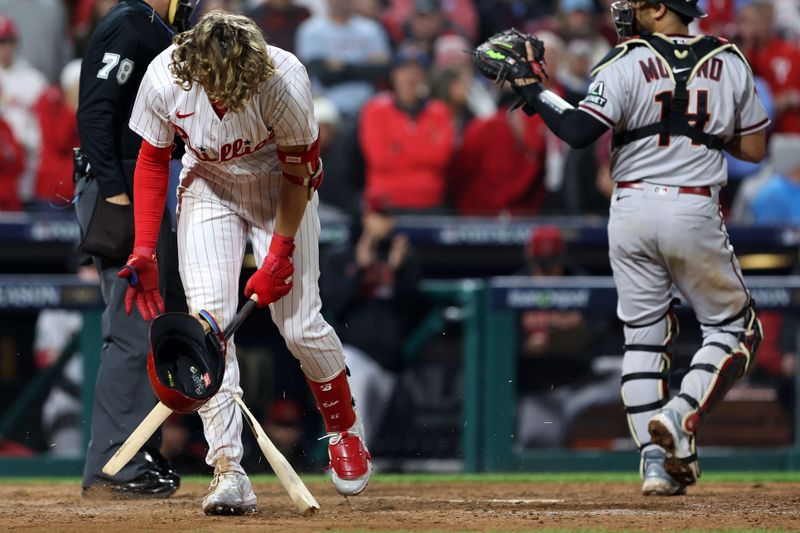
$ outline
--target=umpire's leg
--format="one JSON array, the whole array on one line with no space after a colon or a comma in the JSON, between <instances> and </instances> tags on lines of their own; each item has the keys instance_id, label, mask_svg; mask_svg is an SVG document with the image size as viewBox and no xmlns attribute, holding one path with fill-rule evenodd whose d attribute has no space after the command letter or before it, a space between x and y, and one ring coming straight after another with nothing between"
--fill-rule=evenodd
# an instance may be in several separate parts
<instances>
[{"instance_id":1,"label":"umpire's leg","mask_svg":"<svg viewBox=\"0 0 800 533\"><path fill-rule=\"evenodd\" d=\"M149 347L149 323L143 320L135 308L129 316L125 312L125 296L127 281L118 277L117 272L122 265L108 265L95 258L100 277L101 290L106 307L102 319L103 344L95 391L91 422L91 434L83 476L83 486L87 487L103 476L102 468L157 402L146 374L146 360ZM169 216L164 216L159 237L159 254L163 254L161 261L162 271L162 289L179 294L177 301L185 306L180 280L176 278L175 257L175 233L171 230ZM144 448L114 477L117 481L126 481L136 478L153 466L145 459ZM96 193L96 186L84 192L77 207L79 221L94 204L92 192ZM145 448L159 448L160 432L156 432Z\"/></svg>"},{"instance_id":2,"label":"umpire's leg","mask_svg":"<svg viewBox=\"0 0 800 533\"><path fill-rule=\"evenodd\" d=\"M149 323L143 320L135 308L130 316L125 313L125 293L128 285L127 281L116 276L120 266L116 265L99 269L101 288L106 306L102 319L102 331L104 342L101 354L101 362L97 377L91 422L91 439L88 448L82 486L87 487L104 476L101 469L157 402L146 374ZM120 481L128 481L141 475L149 466L141 450L114 478Z\"/></svg>"}]
</instances>

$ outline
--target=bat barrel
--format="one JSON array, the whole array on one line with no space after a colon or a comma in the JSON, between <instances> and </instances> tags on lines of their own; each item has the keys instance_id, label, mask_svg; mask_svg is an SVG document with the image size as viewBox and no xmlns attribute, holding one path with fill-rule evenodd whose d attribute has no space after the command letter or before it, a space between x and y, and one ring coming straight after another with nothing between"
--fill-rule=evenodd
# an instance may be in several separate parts
<instances>
[{"instance_id":1,"label":"bat barrel","mask_svg":"<svg viewBox=\"0 0 800 533\"><path fill-rule=\"evenodd\" d=\"M304 515L311 515L319 509L319 504L286 459L270 440L253 415L238 394L234 394L233 398L243 411L248 422L256 437L258 445L292 501L300 513Z\"/></svg>"},{"instance_id":2,"label":"bat barrel","mask_svg":"<svg viewBox=\"0 0 800 533\"><path fill-rule=\"evenodd\" d=\"M136 454L170 415L173 411L163 403L159 402L122 445L102 469L103 473L109 476L115 476Z\"/></svg>"}]
</instances>

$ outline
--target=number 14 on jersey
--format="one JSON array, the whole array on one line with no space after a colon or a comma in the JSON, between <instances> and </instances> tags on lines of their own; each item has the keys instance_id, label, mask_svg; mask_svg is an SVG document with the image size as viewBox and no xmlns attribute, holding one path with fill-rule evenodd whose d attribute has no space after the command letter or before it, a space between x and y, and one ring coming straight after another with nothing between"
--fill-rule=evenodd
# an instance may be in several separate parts
<instances>
[{"instance_id":1,"label":"number 14 on jersey","mask_svg":"<svg viewBox=\"0 0 800 533\"><path fill-rule=\"evenodd\" d=\"M691 110L693 102L695 105L695 112L687 112L684 116L693 126L702 131L704 131L710 120L710 115L708 106L709 100L709 91L706 89L699 89L695 90L687 90L688 102L687 107ZM664 91L656 94L654 98L655 102L661 105L660 120L664 120L670 115L673 103L674 96L672 91ZM667 133L661 133L658 137L658 147L665 147L670 145L670 135ZM697 142L692 140L692 145L697 146L702 146Z\"/></svg>"}]
</instances>

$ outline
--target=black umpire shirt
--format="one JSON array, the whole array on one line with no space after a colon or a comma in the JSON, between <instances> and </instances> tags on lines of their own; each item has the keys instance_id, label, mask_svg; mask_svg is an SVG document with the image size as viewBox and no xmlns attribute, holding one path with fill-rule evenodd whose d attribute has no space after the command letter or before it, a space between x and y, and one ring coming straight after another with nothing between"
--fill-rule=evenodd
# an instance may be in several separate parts
<instances>
[{"instance_id":1,"label":"black umpire shirt","mask_svg":"<svg viewBox=\"0 0 800 533\"><path fill-rule=\"evenodd\" d=\"M101 197L107 198L123 193L132 198L133 184L133 171L142 139L130 129L128 125L139 86L149 64L156 56L170 45L173 32L151 7L141 0L121 0L99 23L91 38L82 62L77 120L82 149L90 162L93 176L97 179Z\"/></svg>"}]
</instances>

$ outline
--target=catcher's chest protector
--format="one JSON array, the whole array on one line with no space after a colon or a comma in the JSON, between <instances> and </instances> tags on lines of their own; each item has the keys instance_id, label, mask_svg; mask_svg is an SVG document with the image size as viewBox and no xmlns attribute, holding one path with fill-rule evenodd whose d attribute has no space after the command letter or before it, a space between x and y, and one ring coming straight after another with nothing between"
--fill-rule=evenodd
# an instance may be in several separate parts
<instances>
[{"instance_id":1,"label":"catcher's chest protector","mask_svg":"<svg viewBox=\"0 0 800 533\"><path fill-rule=\"evenodd\" d=\"M686 113L689 100L687 86L712 57L724 51L732 51L747 64L745 58L736 46L726 40L711 36L700 36L683 43L674 42L667 36L657 33L635 37L612 49L592 70L592 76L596 75L599 71L622 57L634 48L643 46L648 48L662 61L667 65L667 73L676 86L668 108L668 112L661 121L638 128L614 133L613 142L615 148L646 137L665 134L685 136L712 149L721 150L725 144L724 138L709 134L691 124Z\"/></svg>"}]
</instances>

